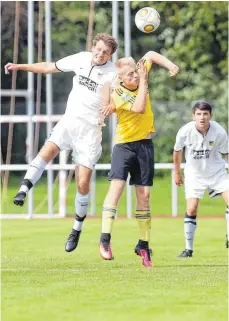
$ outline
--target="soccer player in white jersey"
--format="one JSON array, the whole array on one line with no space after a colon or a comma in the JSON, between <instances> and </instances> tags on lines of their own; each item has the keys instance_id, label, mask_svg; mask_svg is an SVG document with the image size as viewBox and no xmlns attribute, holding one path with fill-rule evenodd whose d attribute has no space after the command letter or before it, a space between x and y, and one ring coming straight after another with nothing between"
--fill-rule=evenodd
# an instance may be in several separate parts
<instances>
[{"instance_id":1,"label":"soccer player in white jersey","mask_svg":"<svg viewBox=\"0 0 229 321\"><path fill-rule=\"evenodd\" d=\"M62 150L73 150L73 160L76 167L75 172L77 187L77 192L75 200L75 207L76 215L72 231L69 236L64 249L68 252L72 251L77 247L81 231L83 222L87 214L87 210L89 199L89 187L93 168L97 162L101 154L102 127L104 123L104 117L101 113L100 109L104 99L103 88L104 84L110 84L114 81L115 73L115 65L109 61L116 50L118 46L116 39L107 34L97 34L93 41L93 46L91 52L82 52L68 56L55 62L44 62L33 64L16 64L8 63L5 67L5 72L20 70L31 72L44 74L62 72L74 72L73 83L73 87L68 98L66 111L64 115L54 128L50 136L29 167L19 190L17 194L14 198L14 204L22 206L28 192L40 178L47 164Z\"/></svg>"},{"instance_id":2,"label":"soccer player in white jersey","mask_svg":"<svg viewBox=\"0 0 229 321\"><path fill-rule=\"evenodd\" d=\"M180 187L183 183L183 179L181 173L180 165L182 161L182 152L185 148L185 157L186 161L184 173L184 182L186 202L186 211L184 221L185 248L178 257L183 258L188 257L192 257L194 237L196 229L196 221L199 199L203 198L205 190L208 190L210 198L221 195L227 206L226 214L227 230L227 234L229 237L229 211L228 209L229 181L227 172L225 168L225 161L221 155L228 155L228 135L221 125L216 122L211 120L212 114L212 107L206 102L197 102L193 108L193 121L188 123L178 131L174 148L173 158L175 169L175 183Z\"/></svg>"}]
</instances>

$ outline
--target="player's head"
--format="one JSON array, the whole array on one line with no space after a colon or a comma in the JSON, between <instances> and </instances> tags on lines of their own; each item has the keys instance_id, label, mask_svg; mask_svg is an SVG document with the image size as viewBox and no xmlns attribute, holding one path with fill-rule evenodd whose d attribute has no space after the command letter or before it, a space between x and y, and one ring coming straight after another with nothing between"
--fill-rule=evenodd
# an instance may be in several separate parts
<instances>
[{"instance_id":1,"label":"player's head","mask_svg":"<svg viewBox=\"0 0 229 321\"><path fill-rule=\"evenodd\" d=\"M211 116L212 114L212 109L211 105L204 101L199 101L201 102L196 102L192 109L193 114L195 114L196 110L207 111L208 111Z\"/></svg>"},{"instance_id":2,"label":"player's head","mask_svg":"<svg viewBox=\"0 0 229 321\"><path fill-rule=\"evenodd\" d=\"M212 109L211 105L206 102L202 101L201 102L197 102L192 109L193 117L193 119L196 123L197 128L202 129L208 128L209 127L209 123L212 117Z\"/></svg>"},{"instance_id":3,"label":"player's head","mask_svg":"<svg viewBox=\"0 0 229 321\"><path fill-rule=\"evenodd\" d=\"M118 48L118 44L115 38L107 34L103 33L98 33L93 40L92 53L92 62L96 65L101 65L105 64L108 60L110 60L112 55L117 49Z\"/></svg>"},{"instance_id":4,"label":"player's head","mask_svg":"<svg viewBox=\"0 0 229 321\"><path fill-rule=\"evenodd\" d=\"M117 60L116 65L117 68L120 69L124 67L129 67L127 66L134 68L136 68L136 64L135 60L131 57L123 57L125 58L121 58Z\"/></svg>"},{"instance_id":5,"label":"player's head","mask_svg":"<svg viewBox=\"0 0 229 321\"><path fill-rule=\"evenodd\" d=\"M137 69L132 67L126 66L121 69L119 69L118 74L120 80L127 89L134 90L138 88L139 82L139 75Z\"/></svg>"}]
</instances>

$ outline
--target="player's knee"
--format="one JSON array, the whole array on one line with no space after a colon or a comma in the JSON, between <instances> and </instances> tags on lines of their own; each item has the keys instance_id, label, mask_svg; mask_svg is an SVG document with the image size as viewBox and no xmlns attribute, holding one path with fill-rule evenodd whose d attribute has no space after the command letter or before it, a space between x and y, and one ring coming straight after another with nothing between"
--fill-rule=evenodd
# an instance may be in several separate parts
<instances>
[{"instance_id":1,"label":"player's knee","mask_svg":"<svg viewBox=\"0 0 229 321\"><path fill-rule=\"evenodd\" d=\"M149 207L150 199L150 191L141 191L143 192L139 193L138 198L138 202L140 206L146 208L146 207L148 208Z\"/></svg>"},{"instance_id":2,"label":"player's knee","mask_svg":"<svg viewBox=\"0 0 229 321\"><path fill-rule=\"evenodd\" d=\"M144 196L144 202L148 204L149 204L150 200L150 191L145 191Z\"/></svg>"},{"instance_id":3,"label":"player's knee","mask_svg":"<svg viewBox=\"0 0 229 321\"><path fill-rule=\"evenodd\" d=\"M78 184L77 188L79 193L84 195L89 193L90 186L90 182L86 179L80 179L78 183Z\"/></svg>"},{"instance_id":4,"label":"player's knee","mask_svg":"<svg viewBox=\"0 0 229 321\"><path fill-rule=\"evenodd\" d=\"M47 142L42 148L39 153L39 156L43 159L48 163L56 156L59 151L59 150L58 146L51 142Z\"/></svg>"}]
</instances>

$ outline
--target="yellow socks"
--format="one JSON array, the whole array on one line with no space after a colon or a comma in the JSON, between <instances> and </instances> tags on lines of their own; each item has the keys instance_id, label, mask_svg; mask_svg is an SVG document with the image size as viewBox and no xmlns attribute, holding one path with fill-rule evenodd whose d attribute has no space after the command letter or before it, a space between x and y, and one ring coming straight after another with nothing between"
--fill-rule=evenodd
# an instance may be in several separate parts
<instances>
[{"instance_id":1,"label":"yellow socks","mask_svg":"<svg viewBox=\"0 0 229 321\"><path fill-rule=\"evenodd\" d=\"M103 206L102 217L102 233L107 233L111 234L112 230L113 223L115 218L116 211L116 207L107 205L105 205Z\"/></svg>"},{"instance_id":2,"label":"yellow socks","mask_svg":"<svg viewBox=\"0 0 229 321\"><path fill-rule=\"evenodd\" d=\"M135 217L138 223L139 229L139 238L140 240L149 242L150 240L151 219L151 217L150 210L147 211L143 210L136 210L135 215Z\"/></svg>"}]
</instances>

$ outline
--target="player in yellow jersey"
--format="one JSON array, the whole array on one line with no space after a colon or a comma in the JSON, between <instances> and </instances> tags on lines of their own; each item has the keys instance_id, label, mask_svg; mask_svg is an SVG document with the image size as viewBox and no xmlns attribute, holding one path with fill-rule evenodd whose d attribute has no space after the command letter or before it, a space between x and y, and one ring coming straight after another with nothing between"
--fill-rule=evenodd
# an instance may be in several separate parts
<instances>
[{"instance_id":1,"label":"player in yellow jersey","mask_svg":"<svg viewBox=\"0 0 229 321\"><path fill-rule=\"evenodd\" d=\"M117 205L123 191L128 175L130 173L130 184L135 185L137 202L135 216L139 226L139 241L135 248L135 253L141 256L143 265L147 267L151 267L151 252L149 248L151 220L150 207L150 188L153 184L154 168L154 150L152 140L152 135L155 131L154 126L154 118L150 102L148 87L148 74L154 62L167 68L173 77L180 69L166 58L159 54L152 52L148 52L140 61L137 66L132 57L124 58L120 59L116 65L118 68L118 77L111 98L111 104L102 111L106 116L111 108L116 112L118 121L117 121L115 145L112 153L111 170L109 174L110 187L105 199L103 207L102 220L102 232L100 240L100 255L103 259L112 260L113 256L110 244L112 225L115 215Z\"/></svg>"}]
</instances>

